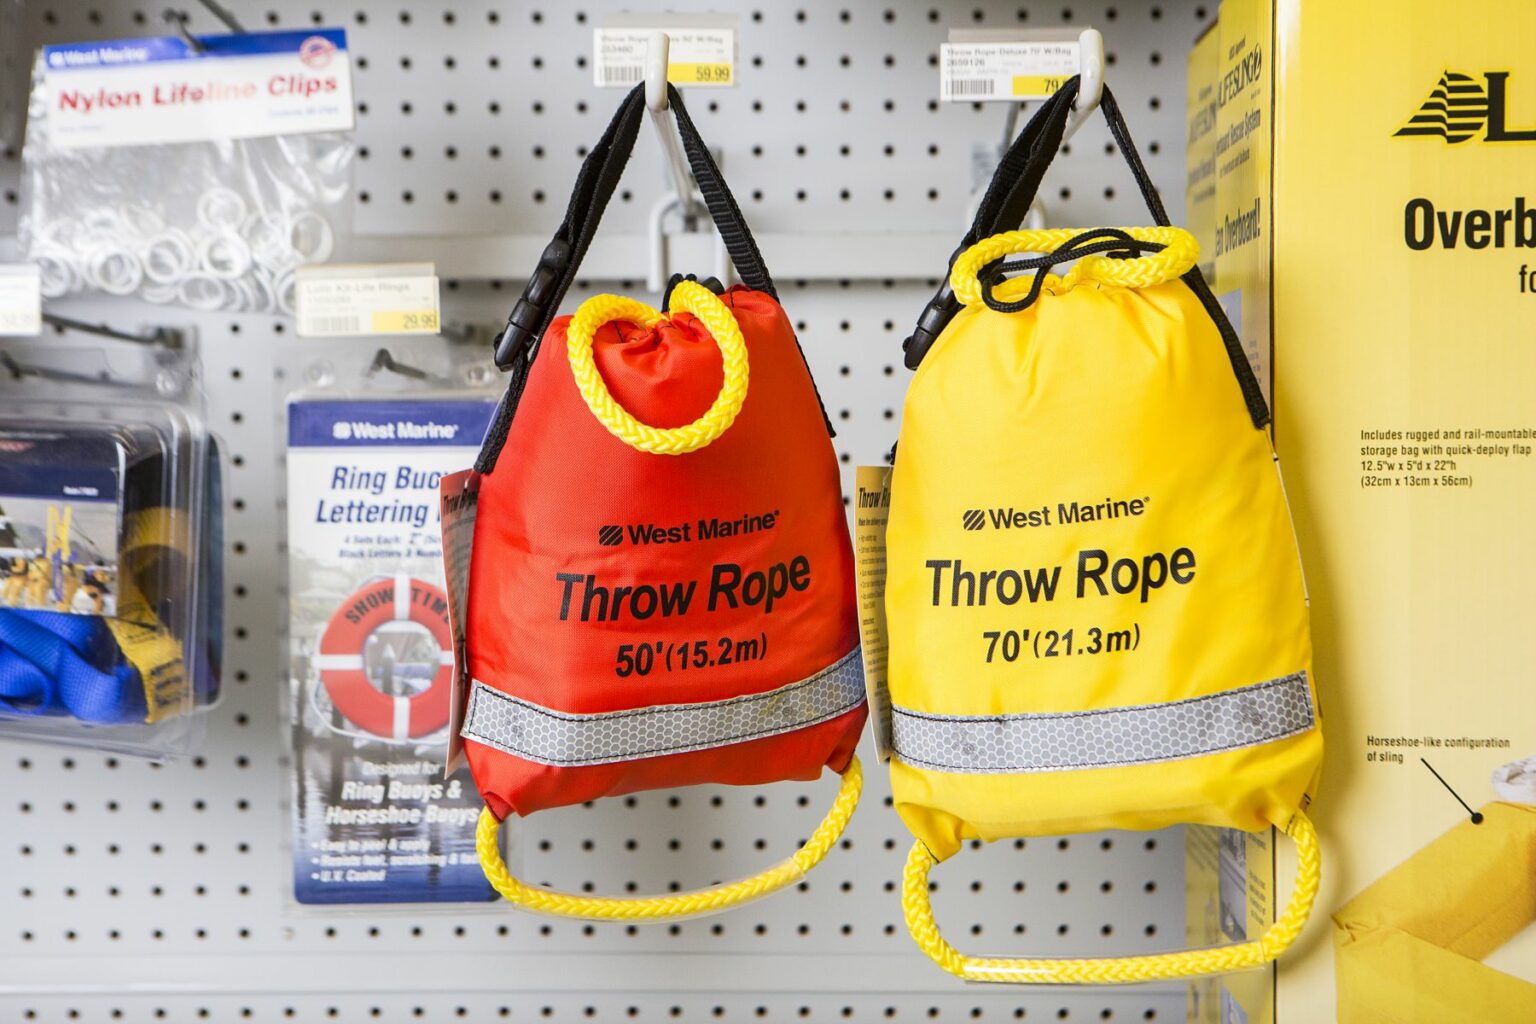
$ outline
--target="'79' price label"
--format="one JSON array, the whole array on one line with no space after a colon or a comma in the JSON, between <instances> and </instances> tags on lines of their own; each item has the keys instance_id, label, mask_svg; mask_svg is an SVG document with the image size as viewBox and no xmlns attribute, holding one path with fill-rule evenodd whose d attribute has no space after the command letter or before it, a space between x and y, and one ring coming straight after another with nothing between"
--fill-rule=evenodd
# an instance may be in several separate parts
<instances>
[{"instance_id":1,"label":"'79' price label","mask_svg":"<svg viewBox=\"0 0 1536 1024\"><path fill-rule=\"evenodd\" d=\"M1080 70L1080 43L1073 41L970 42L946 43L941 46L941 100L946 102L1015 101L1048 97Z\"/></svg>"}]
</instances>

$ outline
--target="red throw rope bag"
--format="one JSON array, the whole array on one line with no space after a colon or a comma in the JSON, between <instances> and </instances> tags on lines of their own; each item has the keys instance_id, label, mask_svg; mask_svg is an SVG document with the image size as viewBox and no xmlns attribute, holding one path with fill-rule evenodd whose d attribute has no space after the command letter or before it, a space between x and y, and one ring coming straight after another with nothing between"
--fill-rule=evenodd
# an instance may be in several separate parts
<instances>
[{"instance_id":1,"label":"red throw rope bag","mask_svg":"<svg viewBox=\"0 0 1536 1024\"><path fill-rule=\"evenodd\" d=\"M662 313L618 295L596 295L570 316L554 320L631 150L644 109L643 87L634 89L584 163L567 214L497 343L497 363L512 379L469 484L477 493L465 632L470 693L461 732L471 770L487 805L479 835L481 860L491 881L508 899L528 909L592 919L674 918L729 906L795 882L834 845L857 801L861 776L853 753L865 716L851 550L830 430L803 355L746 225L675 90L669 95L700 190L745 284L722 291L675 277ZM501 818L635 791L703 783L755 784L817 778L825 765L844 775L835 807L803 849L765 874L698 893L616 899L568 895L526 885L508 874L496 843Z\"/></svg>"}]
</instances>

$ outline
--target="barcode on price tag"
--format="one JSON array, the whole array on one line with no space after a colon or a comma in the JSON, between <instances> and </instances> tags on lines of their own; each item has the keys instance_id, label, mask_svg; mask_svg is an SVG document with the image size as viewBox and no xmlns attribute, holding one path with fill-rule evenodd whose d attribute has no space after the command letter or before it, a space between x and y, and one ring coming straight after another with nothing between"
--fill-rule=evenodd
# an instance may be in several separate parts
<instances>
[{"instance_id":1,"label":"barcode on price tag","mask_svg":"<svg viewBox=\"0 0 1536 1024\"><path fill-rule=\"evenodd\" d=\"M440 329L439 282L433 263L413 264L308 265L297 270L297 336L308 338L392 334L438 334Z\"/></svg>"},{"instance_id":2,"label":"barcode on price tag","mask_svg":"<svg viewBox=\"0 0 1536 1024\"><path fill-rule=\"evenodd\" d=\"M1068 40L991 41L953 41L941 45L941 100L946 102L1013 101L1047 98L1080 70L1080 46L1076 38Z\"/></svg>"},{"instance_id":3,"label":"barcode on price tag","mask_svg":"<svg viewBox=\"0 0 1536 1024\"><path fill-rule=\"evenodd\" d=\"M0 264L0 336L37 336L41 331L41 300L39 267L34 264Z\"/></svg>"},{"instance_id":4,"label":"barcode on price tag","mask_svg":"<svg viewBox=\"0 0 1536 1024\"><path fill-rule=\"evenodd\" d=\"M730 86L735 84L737 33L733 18L710 19L711 24L698 24L696 16L689 16L686 23L659 16L638 21L638 16L615 16L609 23L594 30L594 84L600 87L631 87L644 79L650 37L654 31L665 31L669 38L668 81L675 85L700 86Z\"/></svg>"}]
</instances>

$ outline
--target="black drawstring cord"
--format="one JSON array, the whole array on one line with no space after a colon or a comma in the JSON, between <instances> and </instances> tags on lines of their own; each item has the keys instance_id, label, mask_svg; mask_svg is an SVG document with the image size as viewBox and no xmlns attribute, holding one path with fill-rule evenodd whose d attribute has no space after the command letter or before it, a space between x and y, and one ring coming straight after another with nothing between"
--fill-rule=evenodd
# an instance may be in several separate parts
<instances>
[{"instance_id":1,"label":"black drawstring cord","mask_svg":"<svg viewBox=\"0 0 1536 1024\"><path fill-rule=\"evenodd\" d=\"M1015 313L1028 308L1040 297L1048 271L1056 265L1086 256L1102 253L1116 259L1130 259L1146 253L1159 252L1166 247L1160 243L1138 240L1119 228L1098 228L1081 233L1068 240L1052 252L1038 256L1019 258L1002 257L983 266L978 273L981 295L988 308L1001 313ZM992 291L1012 274L1028 270L1036 271L1027 294L1020 299L1006 302L996 299Z\"/></svg>"}]
</instances>

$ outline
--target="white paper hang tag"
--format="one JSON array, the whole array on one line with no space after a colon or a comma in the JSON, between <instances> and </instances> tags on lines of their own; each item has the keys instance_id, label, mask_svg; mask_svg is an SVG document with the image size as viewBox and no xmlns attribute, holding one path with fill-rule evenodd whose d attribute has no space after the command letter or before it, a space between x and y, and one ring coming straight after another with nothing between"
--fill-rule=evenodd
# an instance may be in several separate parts
<instances>
[{"instance_id":1,"label":"white paper hang tag","mask_svg":"<svg viewBox=\"0 0 1536 1024\"><path fill-rule=\"evenodd\" d=\"M340 28L197 36L202 52L177 36L49 46L42 50L49 146L60 148L146 145L351 130L354 126L351 70L345 31Z\"/></svg>"},{"instance_id":2,"label":"white paper hang tag","mask_svg":"<svg viewBox=\"0 0 1536 1024\"><path fill-rule=\"evenodd\" d=\"M668 82L680 86L731 86L736 84L737 32L734 17L699 16L616 16L594 31L594 84L600 87L631 87L644 80L649 39L654 31L664 31L669 37Z\"/></svg>"},{"instance_id":3,"label":"white paper hang tag","mask_svg":"<svg viewBox=\"0 0 1536 1024\"><path fill-rule=\"evenodd\" d=\"M995 37L978 39L969 37L980 34L955 32L940 49L940 99L945 102L1016 101L1047 98L1079 71L1081 65L1080 46L1074 31L1069 38L1000 40Z\"/></svg>"},{"instance_id":4,"label":"white paper hang tag","mask_svg":"<svg viewBox=\"0 0 1536 1024\"><path fill-rule=\"evenodd\" d=\"M34 264L0 264L0 336L35 336L41 333L41 280L39 267Z\"/></svg>"},{"instance_id":5,"label":"white paper hang tag","mask_svg":"<svg viewBox=\"0 0 1536 1024\"><path fill-rule=\"evenodd\" d=\"M856 472L855 555L860 631L870 728L879 762L887 762L891 756L891 709L887 683L888 637L884 602L887 570L885 539L890 507L891 466L858 466Z\"/></svg>"},{"instance_id":6,"label":"white paper hang tag","mask_svg":"<svg viewBox=\"0 0 1536 1024\"><path fill-rule=\"evenodd\" d=\"M450 698L450 718L444 770L445 777L464 765L462 730L470 684L465 635L469 579L477 512L479 474L472 470L465 470L443 477L440 488L440 516L451 634L454 652L454 672Z\"/></svg>"},{"instance_id":7,"label":"white paper hang tag","mask_svg":"<svg viewBox=\"0 0 1536 1024\"><path fill-rule=\"evenodd\" d=\"M325 337L412 334L437 334L440 330L439 281L432 263L317 265L297 268L296 279L297 335L312 338Z\"/></svg>"}]
</instances>

